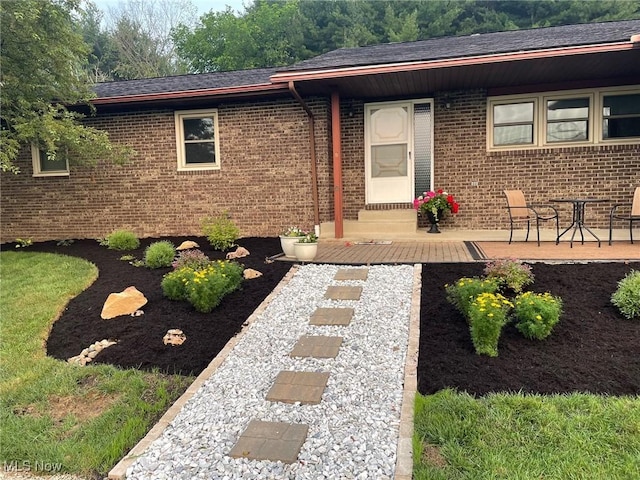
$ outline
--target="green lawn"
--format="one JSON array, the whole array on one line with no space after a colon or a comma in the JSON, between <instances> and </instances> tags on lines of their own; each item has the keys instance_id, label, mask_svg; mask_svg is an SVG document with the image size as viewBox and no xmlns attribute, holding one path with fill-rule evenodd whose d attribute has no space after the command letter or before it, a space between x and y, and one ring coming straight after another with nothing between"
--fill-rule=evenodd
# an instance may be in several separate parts
<instances>
[{"instance_id":1,"label":"green lawn","mask_svg":"<svg viewBox=\"0 0 640 480\"><path fill-rule=\"evenodd\" d=\"M0 433L0 459L5 469L29 467L33 470L69 472L89 477L96 474L103 476L136 444L189 385L193 378L119 369L104 365L78 367L46 356L44 345L52 324L70 299L88 287L98 276L96 267L81 259L59 255L21 251L9 251L0 253Z\"/></svg>"},{"instance_id":2,"label":"green lawn","mask_svg":"<svg viewBox=\"0 0 640 480\"><path fill-rule=\"evenodd\" d=\"M627 480L640 478L640 399L636 397L610 397L580 394L546 396L515 394L495 394L477 398L447 390L432 395L415 397L414 476L416 480L490 479Z\"/></svg>"}]
</instances>

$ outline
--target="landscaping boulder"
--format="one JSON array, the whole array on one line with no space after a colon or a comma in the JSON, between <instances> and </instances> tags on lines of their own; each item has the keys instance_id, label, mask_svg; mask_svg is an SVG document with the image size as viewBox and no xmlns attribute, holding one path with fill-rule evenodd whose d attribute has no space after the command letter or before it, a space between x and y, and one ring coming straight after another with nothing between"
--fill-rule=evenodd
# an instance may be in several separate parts
<instances>
[{"instance_id":1,"label":"landscaping boulder","mask_svg":"<svg viewBox=\"0 0 640 480\"><path fill-rule=\"evenodd\" d=\"M101 315L101 319L109 319L123 315L130 315L134 313L148 302L147 298L138 290L134 286L130 286L123 291L118 293L113 293L109 295L103 307Z\"/></svg>"}]
</instances>

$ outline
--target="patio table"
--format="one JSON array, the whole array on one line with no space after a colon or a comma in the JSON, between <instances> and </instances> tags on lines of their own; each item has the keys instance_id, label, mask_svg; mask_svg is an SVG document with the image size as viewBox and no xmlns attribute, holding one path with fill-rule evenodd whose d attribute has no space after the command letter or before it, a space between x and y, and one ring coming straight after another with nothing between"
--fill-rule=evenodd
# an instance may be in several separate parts
<instances>
[{"instance_id":1,"label":"patio table","mask_svg":"<svg viewBox=\"0 0 640 480\"><path fill-rule=\"evenodd\" d=\"M561 237L573 228L570 243L570 247L572 248L576 231L580 231L581 239L581 244L584 244L584 236L583 229L590 233L598 242L598 247L602 246L600 240L584 223L585 217L585 207L587 203L597 203L610 201L608 199L592 198L558 198L554 199L551 199L551 202L560 203L572 203L573 207L572 218L572 223L563 231L559 234L556 240L556 246L560 241Z\"/></svg>"}]
</instances>

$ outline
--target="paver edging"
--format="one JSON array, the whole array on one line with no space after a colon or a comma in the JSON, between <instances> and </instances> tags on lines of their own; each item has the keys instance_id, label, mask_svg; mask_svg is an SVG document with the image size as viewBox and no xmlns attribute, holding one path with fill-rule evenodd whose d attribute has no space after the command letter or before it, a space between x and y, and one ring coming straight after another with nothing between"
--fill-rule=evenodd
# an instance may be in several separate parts
<instances>
[{"instance_id":1,"label":"paver edging","mask_svg":"<svg viewBox=\"0 0 640 480\"><path fill-rule=\"evenodd\" d=\"M394 476L394 480L411 480L413 469L413 456L412 441L414 426L414 405L417 388L417 368L420 332L420 309L422 264L414 264L414 270L409 327L408 343L405 362L404 384L400 420L396 467Z\"/></svg>"},{"instance_id":2,"label":"paver edging","mask_svg":"<svg viewBox=\"0 0 640 480\"><path fill-rule=\"evenodd\" d=\"M264 311L271 302L289 282L298 270L299 266L294 265L273 290L254 311L244 323L241 329L235 336L231 338L219 353L197 377L189 387L164 414L157 423L108 473L108 480L126 480L126 469L147 449L152 442L159 438L163 431L176 416L186 403L223 362L251 325Z\"/></svg>"}]
</instances>

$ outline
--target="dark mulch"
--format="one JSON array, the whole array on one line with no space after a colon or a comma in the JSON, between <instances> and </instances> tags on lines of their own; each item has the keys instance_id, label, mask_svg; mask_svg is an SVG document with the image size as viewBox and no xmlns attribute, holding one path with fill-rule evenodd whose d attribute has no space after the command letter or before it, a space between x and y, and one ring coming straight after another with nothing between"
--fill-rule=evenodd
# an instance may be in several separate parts
<instances>
[{"instance_id":1,"label":"dark mulch","mask_svg":"<svg viewBox=\"0 0 640 480\"><path fill-rule=\"evenodd\" d=\"M533 263L534 282L529 289L536 292L549 292L562 298L565 310L552 334L543 341L527 340L510 324L505 328L499 342L499 356L495 358L475 355L466 320L446 301L444 285L462 278L482 275L484 264L426 264L423 272L420 349L418 372L418 388L421 393L429 394L450 386L477 395L500 391L517 391L547 394L579 391L610 395L640 394L640 321L626 320L610 302L611 294L617 289L617 282L633 269L640 270L640 262L630 263L549 264Z\"/></svg>"},{"instance_id":2,"label":"dark mulch","mask_svg":"<svg viewBox=\"0 0 640 480\"><path fill-rule=\"evenodd\" d=\"M462 277L481 275L483 263L426 264L423 273L420 352L418 371L419 391L425 395L450 386L477 395L498 391L517 391L545 393L584 391L616 395L640 394L640 322L625 320L609 302L619 280L633 269L640 270L640 262L630 263L598 263L565 265L537 263L533 265L535 280L531 290L559 295L564 300L564 312L552 335L542 342L526 340L512 327L506 328L500 341L498 358L475 355L465 319L445 301L444 285ZM37 243L24 250L53 252L82 257L91 261L99 268L99 278L92 286L70 302L60 318L55 322L47 343L47 354L60 359L67 359L94 342L106 338L118 339L119 343L102 351L95 361L149 370L156 368L170 373L197 374L203 370L285 275L291 266L288 262L265 263L265 258L281 252L279 238L244 238L237 242L252 254L239 260L246 267L263 272L262 278L244 281L241 290L231 293L211 314L199 314L187 303L170 301L163 297L160 285L162 277L169 269L152 270L133 266L118 258L129 253L141 259L145 247L157 239L143 239L140 249L132 252L118 252L101 246L94 240L79 240L68 246L57 246L55 242ZM103 321L99 315L107 296L132 285L143 292L149 301L140 317L120 317ZM181 347L164 346L162 338L170 328L180 328L188 337ZM210 258L224 258L224 253L214 251L204 238L193 238ZM178 246L186 237L165 238Z\"/></svg>"}]
</instances>

